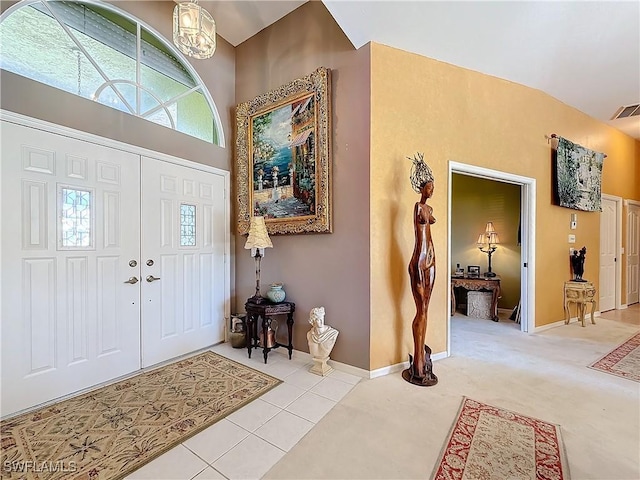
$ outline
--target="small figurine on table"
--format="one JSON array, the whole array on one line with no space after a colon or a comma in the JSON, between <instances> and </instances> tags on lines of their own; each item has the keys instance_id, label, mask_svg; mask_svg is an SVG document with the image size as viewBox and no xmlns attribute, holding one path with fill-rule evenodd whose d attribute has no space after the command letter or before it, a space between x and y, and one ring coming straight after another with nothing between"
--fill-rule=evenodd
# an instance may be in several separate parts
<instances>
[{"instance_id":1,"label":"small figurine on table","mask_svg":"<svg viewBox=\"0 0 640 480\"><path fill-rule=\"evenodd\" d=\"M582 278L584 271L584 265L586 253L586 246L584 246L579 250L574 250L571 259L571 263L574 276L573 281L578 282L587 282Z\"/></svg>"}]
</instances>

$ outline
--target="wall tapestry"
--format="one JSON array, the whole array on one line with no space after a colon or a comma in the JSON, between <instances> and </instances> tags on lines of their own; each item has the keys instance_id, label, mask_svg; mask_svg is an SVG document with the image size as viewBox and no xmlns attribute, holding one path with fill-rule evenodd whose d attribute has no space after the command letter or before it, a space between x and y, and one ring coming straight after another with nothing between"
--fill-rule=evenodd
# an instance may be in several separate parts
<instances>
[{"instance_id":1,"label":"wall tapestry","mask_svg":"<svg viewBox=\"0 0 640 480\"><path fill-rule=\"evenodd\" d=\"M558 144L556 158L555 194L558 205L569 208L586 211L601 211L601 183L604 154L590 150L563 138L558 136Z\"/></svg>"},{"instance_id":2,"label":"wall tapestry","mask_svg":"<svg viewBox=\"0 0 640 480\"><path fill-rule=\"evenodd\" d=\"M330 105L330 70L321 67L311 74L237 106L236 115L236 188L238 233L247 234L251 216L264 216L268 234L315 233L330 233L332 229L330 137L331 128Z\"/></svg>"}]
</instances>

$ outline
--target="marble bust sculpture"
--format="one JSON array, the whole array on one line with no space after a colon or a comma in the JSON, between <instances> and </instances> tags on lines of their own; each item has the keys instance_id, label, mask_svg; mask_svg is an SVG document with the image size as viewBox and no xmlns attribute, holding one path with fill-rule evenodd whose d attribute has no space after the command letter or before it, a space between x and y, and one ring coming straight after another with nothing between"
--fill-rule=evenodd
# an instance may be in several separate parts
<instances>
[{"instance_id":1,"label":"marble bust sculpture","mask_svg":"<svg viewBox=\"0 0 640 480\"><path fill-rule=\"evenodd\" d=\"M329 326L324 324L325 311L324 307L314 307L310 313L309 322L312 326L307 335L308 344L310 353L313 358L314 364L311 368L310 372L325 376L334 369L327 364L330 354L335 344L339 331Z\"/></svg>"}]
</instances>

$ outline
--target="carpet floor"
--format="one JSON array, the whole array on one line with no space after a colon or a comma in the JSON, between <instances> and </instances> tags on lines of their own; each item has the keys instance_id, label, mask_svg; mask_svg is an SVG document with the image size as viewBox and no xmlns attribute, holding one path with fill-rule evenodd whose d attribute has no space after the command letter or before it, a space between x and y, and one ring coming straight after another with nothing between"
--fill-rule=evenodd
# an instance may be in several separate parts
<instances>
[{"instance_id":1,"label":"carpet floor","mask_svg":"<svg viewBox=\"0 0 640 480\"><path fill-rule=\"evenodd\" d=\"M553 480L565 480L569 478L559 426L540 420L479 402L465 397L432 476L434 480L508 479Z\"/></svg>"},{"instance_id":2,"label":"carpet floor","mask_svg":"<svg viewBox=\"0 0 640 480\"><path fill-rule=\"evenodd\" d=\"M626 341L602 357L597 361L590 365L591 368L632 380L640 383L640 333L637 333Z\"/></svg>"},{"instance_id":3,"label":"carpet floor","mask_svg":"<svg viewBox=\"0 0 640 480\"><path fill-rule=\"evenodd\" d=\"M70 479L94 480L119 479L166 451L260 396L282 381L211 352L204 353L152 370L73 398L4 421L0 424L2 440L2 478L47 480Z\"/></svg>"},{"instance_id":4,"label":"carpet floor","mask_svg":"<svg viewBox=\"0 0 640 480\"><path fill-rule=\"evenodd\" d=\"M465 397L560 426L572 480L640 480L640 389L638 383L586 367L640 330L640 303L626 309L602 314L596 325L588 324L583 328L576 322L524 335L513 321L495 322L470 318L457 313L451 320L451 357L434 362L434 371L440 380L436 386L427 388L416 387L403 380L399 372L360 382L280 460L262 478L270 480L328 480L347 479L374 480L427 479L432 474Z\"/></svg>"}]
</instances>

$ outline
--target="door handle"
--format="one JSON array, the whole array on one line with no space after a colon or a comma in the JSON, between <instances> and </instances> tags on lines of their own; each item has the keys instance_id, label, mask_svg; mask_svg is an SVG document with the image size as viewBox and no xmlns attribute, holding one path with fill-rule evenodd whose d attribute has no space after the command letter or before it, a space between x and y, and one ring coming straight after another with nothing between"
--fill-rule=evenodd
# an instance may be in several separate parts
<instances>
[{"instance_id":1,"label":"door handle","mask_svg":"<svg viewBox=\"0 0 640 480\"><path fill-rule=\"evenodd\" d=\"M123 283L132 284L136 284L139 280L134 276L133 276Z\"/></svg>"},{"instance_id":2,"label":"door handle","mask_svg":"<svg viewBox=\"0 0 640 480\"><path fill-rule=\"evenodd\" d=\"M149 275L146 277L146 281L150 283L157 280L160 280L160 277L154 277L153 275Z\"/></svg>"}]
</instances>

